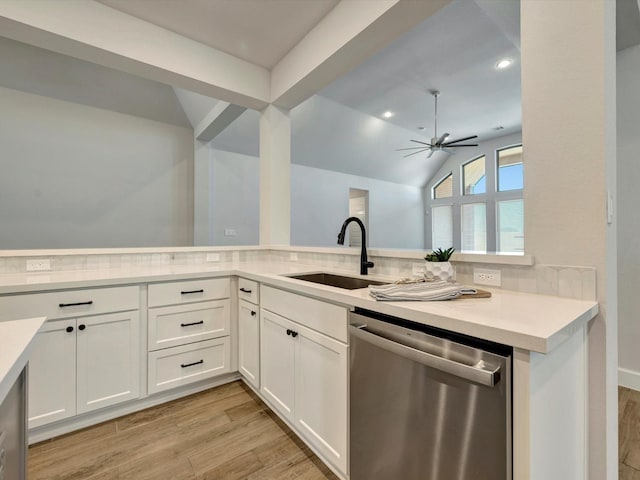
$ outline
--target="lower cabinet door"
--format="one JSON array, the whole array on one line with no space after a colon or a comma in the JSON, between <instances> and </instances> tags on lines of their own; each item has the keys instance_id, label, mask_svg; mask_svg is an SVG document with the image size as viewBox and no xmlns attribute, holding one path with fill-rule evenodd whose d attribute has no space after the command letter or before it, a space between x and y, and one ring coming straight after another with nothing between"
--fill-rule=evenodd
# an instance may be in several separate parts
<instances>
[{"instance_id":1,"label":"lower cabinet door","mask_svg":"<svg viewBox=\"0 0 640 480\"><path fill-rule=\"evenodd\" d=\"M348 351L347 345L312 330L302 327L297 328L295 367L295 426L304 437L317 448L322 455L343 473L347 474L347 431L348 389L347 385Z\"/></svg>"},{"instance_id":2,"label":"lower cabinet door","mask_svg":"<svg viewBox=\"0 0 640 480\"><path fill-rule=\"evenodd\" d=\"M293 423L294 393L294 380L295 338L292 334L295 329L295 324L282 317L262 309L260 315L260 326L261 348L260 352L261 382L260 391L276 410Z\"/></svg>"},{"instance_id":3,"label":"lower cabinet door","mask_svg":"<svg viewBox=\"0 0 640 480\"><path fill-rule=\"evenodd\" d=\"M238 327L239 361L239 371L248 382L256 388L260 388L260 327L258 307L246 301L240 300L239 305Z\"/></svg>"},{"instance_id":4,"label":"lower cabinet door","mask_svg":"<svg viewBox=\"0 0 640 480\"><path fill-rule=\"evenodd\" d=\"M77 413L84 413L125 401L138 398L140 381L139 372L140 363L139 316L138 311L124 312L77 319Z\"/></svg>"},{"instance_id":5,"label":"lower cabinet door","mask_svg":"<svg viewBox=\"0 0 640 480\"><path fill-rule=\"evenodd\" d=\"M34 339L34 344L31 356L29 360L28 381L28 412L29 418L28 425L30 429L70 417L76 414L76 319L52 321L46 322Z\"/></svg>"},{"instance_id":6,"label":"lower cabinet door","mask_svg":"<svg viewBox=\"0 0 640 480\"><path fill-rule=\"evenodd\" d=\"M229 336L216 339L198 342L191 344L149 352L148 357L148 392L151 394L219 375L230 372L230 345Z\"/></svg>"}]
</instances>

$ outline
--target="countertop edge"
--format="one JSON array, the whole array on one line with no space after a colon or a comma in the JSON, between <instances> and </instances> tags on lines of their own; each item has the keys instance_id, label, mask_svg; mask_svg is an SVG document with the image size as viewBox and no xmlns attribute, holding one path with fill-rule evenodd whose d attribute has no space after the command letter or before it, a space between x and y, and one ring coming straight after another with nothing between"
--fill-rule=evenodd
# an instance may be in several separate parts
<instances>
[{"instance_id":1,"label":"countertop edge","mask_svg":"<svg viewBox=\"0 0 640 480\"><path fill-rule=\"evenodd\" d=\"M14 320L0 322L0 330L4 345L10 345L10 347L3 346L4 353L0 357L0 403L2 403L27 363L34 341L36 335L45 321L47 317L35 317L30 319ZM10 333L3 332L11 329Z\"/></svg>"}]
</instances>

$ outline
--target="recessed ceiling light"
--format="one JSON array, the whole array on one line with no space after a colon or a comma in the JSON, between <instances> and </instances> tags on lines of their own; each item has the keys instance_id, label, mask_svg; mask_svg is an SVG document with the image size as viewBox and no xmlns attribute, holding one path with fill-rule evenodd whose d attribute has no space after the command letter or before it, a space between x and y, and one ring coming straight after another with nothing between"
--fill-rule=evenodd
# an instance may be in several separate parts
<instances>
[{"instance_id":1,"label":"recessed ceiling light","mask_svg":"<svg viewBox=\"0 0 640 480\"><path fill-rule=\"evenodd\" d=\"M394 116L394 113L390 111L387 111L383 113L383 117L386 118L390 118Z\"/></svg>"},{"instance_id":2,"label":"recessed ceiling light","mask_svg":"<svg viewBox=\"0 0 640 480\"><path fill-rule=\"evenodd\" d=\"M502 59L496 64L496 68L500 69L504 69L508 67L513 63L512 60L508 59Z\"/></svg>"}]
</instances>

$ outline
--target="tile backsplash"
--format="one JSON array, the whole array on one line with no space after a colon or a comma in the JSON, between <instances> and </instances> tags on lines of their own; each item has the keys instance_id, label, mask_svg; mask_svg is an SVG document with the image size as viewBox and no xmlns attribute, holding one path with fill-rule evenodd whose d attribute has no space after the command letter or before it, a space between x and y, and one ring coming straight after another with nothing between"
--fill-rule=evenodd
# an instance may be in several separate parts
<instances>
[{"instance_id":1,"label":"tile backsplash","mask_svg":"<svg viewBox=\"0 0 640 480\"><path fill-rule=\"evenodd\" d=\"M207 254L214 253L218 255L218 263L269 262L294 262L306 265L359 272L359 253L351 249L344 252L332 252L322 248L317 251L307 248L298 250L294 247L268 249L263 247L244 247L237 249L182 249L178 251L107 253L69 254L38 256L0 256L0 274L16 274L26 272L26 258L46 258L51 260L51 272L60 271L122 269L177 265L198 265L206 263ZM457 281L464 284L473 284L473 267L488 268L501 271L501 289L587 300L596 300L596 270L592 267L544 265L517 265L463 262L453 262L456 269ZM411 258L388 255L371 255L369 259L376 264L369 274L402 278L411 277L413 264L423 264L421 254ZM292 254L297 255L297 260L291 260Z\"/></svg>"}]
</instances>

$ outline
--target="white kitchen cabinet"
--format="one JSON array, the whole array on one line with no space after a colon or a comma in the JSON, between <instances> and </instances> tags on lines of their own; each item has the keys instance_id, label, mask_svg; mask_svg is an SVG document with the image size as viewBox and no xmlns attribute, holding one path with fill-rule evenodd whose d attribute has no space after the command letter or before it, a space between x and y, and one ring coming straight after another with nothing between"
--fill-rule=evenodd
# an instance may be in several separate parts
<instances>
[{"instance_id":1,"label":"white kitchen cabinet","mask_svg":"<svg viewBox=\"0 0 640 480\"><path fill-rule=\"evenodd\" d=\"M259 308L255 305L243 300L239 300L238 327L238 335L239 339L238 346L239 370L241 374L254 388L260 389L260 317Z\"/></svg>"},{"instance_id":2,"label":"white kitchen cabinet","mask_svg":"<svg viewBox=\"0 0 640 480\"><path fill-rule=\"evenodd\" d=\"M29 428L37 427L75 415L76 405L76 319L49 321L45 323L35 338L31 356L29 360L28 385L28 404Z\"/></svg>"},{"instance_id":3,"label":"white kitchen cabinet","mask_svg":"<svg viewBox=\"0 0 640 480\"><path fill-rule=\"evenodd\" d=\"M77 320L77 414L84 413L139 397L139 316L137 311L133 311L85 318Z\"/></svg>"},{"instance_id":4,"label":"white kitchen cabinet","mask_svg":"<svg viewBox=\"0 0 640 480\"><path fill-rule=\"evenodd\" d=\"M291 333L295 324L280 316L266 310L262 309L260 327L261 349L260 353L261 365L261 386L260 391L276 410L288 420L293 422L295 372L294 368L295 356L295 343Z\"/></svg>"},{"instance_id":5,"label":"white kitchen cabinet","mask_svg":"<svg viewBox=\"0 0 640 480\"><path fill-rule=\"evenodd\" d=\"M139 397L139 316L137 311L100 315L91 317L46 322L36 337L32 355L29 364L29 428L39 427L60 420Z\"/></svg>"},{"instance_id":6,"label":"white kitchen cabinet","mask_svg":"<svg viewBox=\"0 0 640 480\"><path fill-rule=\"evenodd\" d=\"M285 418L291 422L297 432L301 435L328 461L343 473L347 473L347 411L348 407L347 388L347 368L348 348L345 344L262 308L261 313L261 355L262 385L260 391L268 402Z\"/></svg>"}]
</instances>

